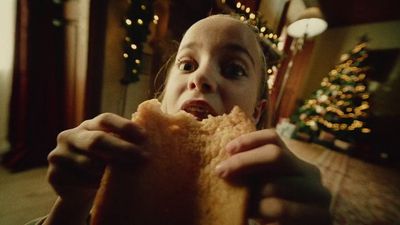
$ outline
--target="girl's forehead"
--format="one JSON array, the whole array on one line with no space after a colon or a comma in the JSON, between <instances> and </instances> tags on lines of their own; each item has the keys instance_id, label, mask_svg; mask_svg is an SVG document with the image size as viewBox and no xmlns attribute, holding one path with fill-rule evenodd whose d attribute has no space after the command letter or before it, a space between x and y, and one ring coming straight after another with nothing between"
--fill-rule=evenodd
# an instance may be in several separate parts
<instances>
[{"instance_id":1,"label":"girl's forehead","mask_svg":"<svg viewBox=\"0 0 400 225\"><path fill-rule=\"evenodd\" d=\"M255 35L248 26L236 19L227 16L219 15L211 16L201 20L192 25L186 32L184 37L189 36L194 33L197 36L203 34L209 38L215 38L215 35L221 36L222 35L230 36L232 38L238 37L255 38Z\"/></svg>"},{"instance_id":2,"label":"girl's forehead","mask_svg":"<svg viewBox=\"0 0 400 225\"><path fill-rule=\"evenodd\" d=\"M201 20L194 24L188 29L183 38L180 45L184 45L188 42L210 42L218 44L222 44L227 41L236 42L245 46L249 48L257 48L257 39L255 34L248 26L237 20L228 16L216 15Z\"/></svg>"}]
</instances>

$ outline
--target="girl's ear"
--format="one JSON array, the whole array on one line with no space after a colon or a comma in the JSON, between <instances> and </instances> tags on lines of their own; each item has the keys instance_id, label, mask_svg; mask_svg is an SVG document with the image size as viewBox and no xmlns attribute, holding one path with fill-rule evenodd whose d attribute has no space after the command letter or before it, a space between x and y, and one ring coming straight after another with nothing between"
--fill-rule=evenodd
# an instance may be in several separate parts
<instances>
[{"instance_id":1,"label":"girl's ear","mask_svg":"<svg viewBox=\"0 0 400 225\"><path fill-rule=\"evenodd\" d=\"M257 104L254 110L253 115L253 120L255 124L259 124L258 123L260 119L262 114L266 108L267 104L267 100L265 99L261 99Z\"/></svg>"}]
</instances>

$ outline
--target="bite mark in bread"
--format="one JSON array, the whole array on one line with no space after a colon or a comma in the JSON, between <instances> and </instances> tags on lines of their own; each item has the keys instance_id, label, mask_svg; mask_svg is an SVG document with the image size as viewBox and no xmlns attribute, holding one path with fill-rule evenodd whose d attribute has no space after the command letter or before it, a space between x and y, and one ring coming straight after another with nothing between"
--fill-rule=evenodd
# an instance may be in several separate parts
<instances>
[{"instance_id":1,"label":"bite mark in bread","mask_svg":"<svg viewBox=\"0 0 400 225\"><path fill-rule=\"evenodd\" d=\"M142 150L150 153L150 158L132 170L112 166L108 166L95 201L91 225L242 225L246 223L246 207L248 199L248 192L246 187L228 182L218 177L214 171L217 164L228 157L224 149L228 142L238 136L255 130L255 125L238 107L234 108L230 114L212 117L199 121L191 114L181 111L174 115L169 115L162 112L159 101L154 99L141 104L132 119L137 124L145 129L149 136Z\"/></svg>"}]
</instances>

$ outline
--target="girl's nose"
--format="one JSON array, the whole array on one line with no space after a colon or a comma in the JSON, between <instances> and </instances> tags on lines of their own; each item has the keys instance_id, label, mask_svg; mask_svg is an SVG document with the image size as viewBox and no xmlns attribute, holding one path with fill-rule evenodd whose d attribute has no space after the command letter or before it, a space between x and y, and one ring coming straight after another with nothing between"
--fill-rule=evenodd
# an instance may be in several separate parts
<instances>
[{"instance_id":1,"label":"girl's nose","mask_svg":"<svg viewBox=\"0 0 400 225\"><path fill-rule=\"evenodd\" d=\"M215 92L217 87L217 83L216 79L213 75L214 71L213 73L211 70L197 70L197 71L193 73L191 79L189 79L189 81L188 86L189 90L196 90L200 92L204 92L206 93L211 92Z\"/></svg>"}]
</instances>

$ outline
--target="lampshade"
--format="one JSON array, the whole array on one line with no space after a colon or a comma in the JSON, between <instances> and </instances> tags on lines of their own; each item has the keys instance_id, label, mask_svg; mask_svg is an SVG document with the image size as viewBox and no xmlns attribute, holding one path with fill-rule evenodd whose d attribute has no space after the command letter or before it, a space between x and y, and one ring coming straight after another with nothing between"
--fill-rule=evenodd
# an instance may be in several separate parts
<instances>
[{"instance_id":1,"label":"lampshade","mask_svg":"<svg viewBox=\"0 0 400 225\"><path fill-rule=\"evenodd\" d=\"M327 23L323 18L322 14L319 8L317 7L312 7L305 9L295 21L289 25L287 29L288 35L289 35L295 38L311 38L320 34L324 31L325 31L327 27Z\"/></svg>"}]
</instances>

